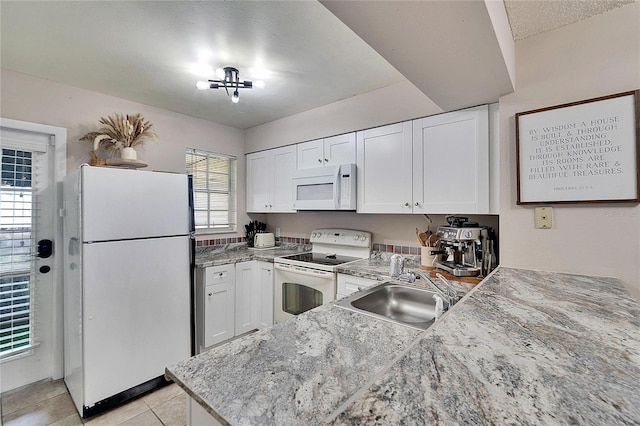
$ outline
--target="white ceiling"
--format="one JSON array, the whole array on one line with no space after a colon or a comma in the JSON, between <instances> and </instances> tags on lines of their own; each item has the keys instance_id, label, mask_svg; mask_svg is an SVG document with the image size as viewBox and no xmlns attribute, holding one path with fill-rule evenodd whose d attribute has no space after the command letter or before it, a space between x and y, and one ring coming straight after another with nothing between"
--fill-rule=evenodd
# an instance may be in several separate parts
<instances>
[{"instance_id":1,"label":"white ceiling","mask_svg":"<svg viewBox=\"0 0 640 426\"><path fill-rule=\"evenodd\" d=\"M243 1L41 1L0 1L0 63L3 68L244 129L394 84L408 79L445 111L495 100L512 89L495 35L482 1L338 2L294 1L247 2ZM506 7L515 39L551 29L633 1L506 1ZM194 83L205 76L193 73L193 65L204 61L212 67L231 66L239 67L241 79L264 79L265 89L240 90L240 104L233 104L222 90L197 91ZM265 76L258 75L257 68L268 70ZM554 3L572 4L565 9Z\"/></svg>"},{"instance_id":2,"label":"white ceiling","mask_svg":"<svg viewBox=\"0 0 640 426\"><path fill-rule=\"evenodd\" d=\"M505 0L505 6L513 34L514 40L520 40L540 33L558 28L634 2L636 0L573 0L551 1L539 1Z\"/></svg>"}]
</instances>

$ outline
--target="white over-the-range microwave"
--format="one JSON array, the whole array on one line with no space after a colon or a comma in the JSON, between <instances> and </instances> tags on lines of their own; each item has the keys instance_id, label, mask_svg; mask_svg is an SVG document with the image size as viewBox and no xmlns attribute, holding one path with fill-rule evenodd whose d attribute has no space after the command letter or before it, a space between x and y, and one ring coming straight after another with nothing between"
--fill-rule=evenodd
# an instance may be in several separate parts
<instances>
[{"instance_id":1,"label":"white over-the-range microwave","mask_svg":"<svg viewBox=\"0 0 640 426\"><path fill-rule=\"evenodd\" d=\"M294 173L293 180L293 207L297 210L356 210L356 164L351 163L339 165L299 170Z\"/></svg>"}]
</instances>

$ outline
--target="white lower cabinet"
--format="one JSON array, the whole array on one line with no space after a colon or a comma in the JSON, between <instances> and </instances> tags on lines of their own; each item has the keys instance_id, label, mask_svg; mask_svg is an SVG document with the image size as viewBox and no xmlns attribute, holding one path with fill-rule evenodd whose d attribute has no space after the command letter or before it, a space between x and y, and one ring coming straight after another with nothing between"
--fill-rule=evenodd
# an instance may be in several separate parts
<instances>
[{"instance_id":1,"label":"white lower cabinet","mask_svg":"<svg viewBox=\"0 0 640 426\"><path fill-rule=\"evenodd\" d=\"M239 335L255 329L261 329L269 326L273 324L273 264L268 262L260 261L249 261L236 264L236 299L235 303L236 313L235 335Z\"/></svg>"},{"instance_id":2,"label":"white lower cabinet","mask_svg":"<svg viewBox=\"0 0 640 426\"><path fill-rule=\"evenodd\" d=\"M198 345L200 349L219 343L234 336L235 294L235 270L234 265L224 265L199 270L197 283L196 314L196 331L198 338Z\"/></svg>"},{"instance_id":3,"label":"white lower cabinet","mask_svg":"<svg viewBox=\"0 0 640 426\"><path fill-rule=\"evenodd\" d=\"M371 287L380 283L381 282L374 279L371 279L344 274L339 273L337 281L337 299L348 296L348 295L361 290L367 288Z\"/></svg>"},{"instance_id":4,"label":"white lower cabinet","mask_svg":"<svg viewBox=\"0 0 640 426\"><path fill-rule=\"evenodd\" d=\"M204 268L198 268L196 276L196 337L198 353L206 348L255 329L260 329L273 325L273 263L252 260L254 261Z\"/></svg>"},{"instance_id":5,"label":"white lower cabinet","mask_svg":"<svg viewBox=\"0 0 640 426\"><path fill-rule=\"evenodd\" d=\"M240 262L235 265L236 276L235 291L235 335L239 335L248 332L255 328L255 323L253 309L253 302L255 290L256 278L256 261Z\"/></svg>"},{"instance_id":6,"label":"white lower cabinet","mask_svg":"<svg viewBox=\"0 0 640 426\"><path fill-rule=\"evenodd\" d=\"M200 404L190 397L187 397L186 408L187 419L186 424L188 426L221 426L223 425L200 405Z\"/></svg>"},{"instance_id":7,"label":"white lower cabinet","mask_svg":"<svg viewBox=\"0 0 640 426\"><path fill-rule=\"evenodd\" d=\"M261 329L273 325L273 314L274 280L273 263L261 261L255 261L256 265L256 289L254 293L253 304L256 313L255 320L256 328Z\"/></svg>"}]
</instances>

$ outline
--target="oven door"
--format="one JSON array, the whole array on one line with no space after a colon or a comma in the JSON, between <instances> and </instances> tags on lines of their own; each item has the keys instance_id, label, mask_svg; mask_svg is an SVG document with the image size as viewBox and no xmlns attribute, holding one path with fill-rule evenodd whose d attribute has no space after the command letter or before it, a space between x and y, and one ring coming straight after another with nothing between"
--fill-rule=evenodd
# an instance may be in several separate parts
<instances>
[{"instance_id":1,"label":"oven door","mask_svg":"<svg viewBox=\"0 0 640 426\"><path fill-rule=\"evenodd\" d=\"M273 266L275 270L274 283L274 323L283 322L297 315L319 306L326 304L335 299L336 284L334 272L323 271L307 268L277 263Z\"/></svg>"}]
</instances>

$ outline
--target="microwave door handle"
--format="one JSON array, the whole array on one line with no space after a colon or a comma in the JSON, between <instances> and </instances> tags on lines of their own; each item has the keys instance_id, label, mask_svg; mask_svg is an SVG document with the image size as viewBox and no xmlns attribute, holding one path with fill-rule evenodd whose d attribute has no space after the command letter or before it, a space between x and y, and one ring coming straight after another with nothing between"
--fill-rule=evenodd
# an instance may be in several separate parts
<instances>
[{"instance_id":1,"label":"microwave door handle","mask_svg":"<svg viewBox=\"0 0 640 426\"><path fill-rule=\"evenodd\" d=\"M339 196L340 192L339 183L340 185L340 178L339 180L341 166L339 165L338 165L335 172L334 177L333 190L333 194L334 206L335 210L339 210L340 208L340 203L341 201Z\"/></svg>"}]
</instances>

